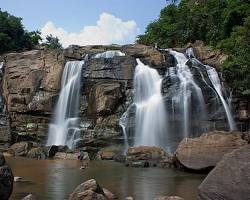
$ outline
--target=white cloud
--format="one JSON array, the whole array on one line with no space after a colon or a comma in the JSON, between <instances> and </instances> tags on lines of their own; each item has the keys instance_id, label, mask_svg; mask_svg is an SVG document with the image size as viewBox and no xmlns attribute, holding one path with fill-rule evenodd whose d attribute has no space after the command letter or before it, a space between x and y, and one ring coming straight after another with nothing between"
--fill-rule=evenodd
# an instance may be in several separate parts
<instances>
[{"instance_id":1,"label":"white cloud","mask_svg":"<svg viewBox=\"0 0 250 200\"><path fill-rule=\"evenodd\" d=\"M64 29L60 27L56 27L53 22L49 21L45 25L41 30L43 40L47 35L51 34L58 37L64 48L68 46L72 44L83 45L95 45L99 44L106 45L114 43L115 44L122 44L133 43L136 37L139 33L139 29L135 21L131 20L132 21L123 21L119 18L107 13L102 13L99 18L96 25L90 26L84 26L80 32L68 32L64 30Z\"/></svg>"}]
</instances>

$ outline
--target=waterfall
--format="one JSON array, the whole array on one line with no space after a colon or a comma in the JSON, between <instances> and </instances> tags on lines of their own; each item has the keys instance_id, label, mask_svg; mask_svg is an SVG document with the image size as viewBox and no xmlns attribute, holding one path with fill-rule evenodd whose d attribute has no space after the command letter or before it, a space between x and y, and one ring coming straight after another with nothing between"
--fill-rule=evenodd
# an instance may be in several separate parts
<instances>
[{"instance_id":1,"label":"waterfall","mask_svg":"<svg viewBox=\"0 0 250 200\"><path fill-rule=\"evenodd\" d=\"M171 79L173 84L172 87L174 87L174 92L171 93L173 107L177 110L182 113L183 121L183 126L182 124L183 132L183 137L190 137L190 122L192 105L192 100L196 102L196 113L200 112L199 113L200 119L206 119L206 113L204 97L200 87L196 83L194 80L193 75L187 64L188 59L186 58L184 54L171 50L169 50L170 54L174 56L177 62L176 69L172 68L169 68L169 72L167 74ZM189 53L192 54L192 52Z\"/></svg>"},{"instance_id":2,"label":"waterfall","mask_svg":"<svg viewBox=\"0 0 250 200\"><path fill-rule=\"evenodd\" d=\"M119 50L108 50L110 51L106 51L102 53L99 53L94 56L94 58L112 58L116 56L125 56L125 53L124 53Z\"/></svg>"},{"instance_id":3,"label":"waterfall","mask_svg":"<svg viewBox=\"0 0 250 200\"><path fill-rule=\"evenodd\" d=\"M208 75L219 97L221 101L225 111L227 118L229 126L231 131L236 129L235 123L230 109L228 104L223 96L222 87L217 71L216 72L215 68L208 66L206 66Z\"/></svg>"},{"instance_id":4,"label":"waterfall","mask_svg":"<svg viewBox=\"0 0 250 200\"><path fill-rule=\"evenodd\" d=\"M83 64L84 66L84 61L70 61L66 63L63 73L61 83L61 89L58 101L54 113L54 117L51 124L49 126L49 135L47 145L66 145L70 148L72 148L74 142L77 138L77 134L79 134L79 128L77 128L79 124L78 114L79 110L80 89L81 85L81 71Z\"/></svg>"},{"instance_id":5,"label":"waterfall","mask_svg":"<svg viewBox=\"0 0 250 200\"><path fill-rule=\"evenodd\" d=\"M186 51L186 53L191 60L191 57L193 61L199 64L205 68L209 79L211 81L213 88L212 88L218 96L222 104L226 114L227 120L229 125L230 131L235 130L236 130L236 126L235 123L230 107L230 103L229 101L227 102L223 95L224 91L224 89L220 81L220 79L217 72L215 68L208 65L205 65L198 60L194 55L193 50L192 48L188 48ZM208 84L207 85L210 87Z\"/></svg>"},{"instance_id":6,"label":"waterfall","mask_svg":"<svg viewBox=\"0 0 250 200\"><path fill-rule=\"evenodd\" d=\"M162 79L158 73L157 70L153 69L148 66L143 64L139 59L136 59L137 63L138 63L135 70L134 81L134 87L135 91L134 98L134 103L136 108L135 119L136 124L135 133L135 146L143 145L150 146L159 146L164 147L166 139L167 131L167 117L163 98L161 92Z\"/></svg>"}]
</instances>

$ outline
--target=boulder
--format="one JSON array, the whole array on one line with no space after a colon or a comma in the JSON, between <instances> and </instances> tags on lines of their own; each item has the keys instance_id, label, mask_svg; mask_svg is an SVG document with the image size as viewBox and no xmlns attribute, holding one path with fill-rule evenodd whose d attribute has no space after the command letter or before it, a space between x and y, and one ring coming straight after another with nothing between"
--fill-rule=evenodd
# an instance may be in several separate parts
<instances>
[{"instance_id":1,"label":"boulder","mask_svg":"<svg viewBox=\"0 0 250 200\"><path fill-rule=\"evenodd\" d=\"M115 199L115 196L109 191L107 189L103 190L97 182L97 181L93 179L89 179L91 180L86 181L78 186L73 192L74 193L70 194L69 200L93 200L91 199L100 200L111 200ZM105 193L106 190L106 194ZM107 194L107 196L105 195Z\"/></svg>"},{"instance_id":2,"label":"boulder","mask_svg":"<svg viewBox=\"0 0 250 200\"><path fill-rule=\"evenodd\" d=\"M80 154L76 153L71 153L57 152L54 157L54 159L58 159L73 160L77 160L78 159L78 155Z\"/></svg>"},{"instance_id":3,"label":"boulder","mask_svg":"<svg viewBox=\"0 0 250 200\"><path fill-rule=\"evenodd\" d=\"M107 189L105 188L103 188L104 193L108 200L114 200L118 199L118 197Z\"/></svg>"},{"instance_id":4,"label":"boulder","mask_svg":"<svg viewBox=\"0 0 250 200\"><path fill-rule=\"evenodd\" d=\"M133 45L128 45L122 46L121 51L125 53L127 55L131 56L135 58L139 58L146 64L153 66L159 67L163 67L164 65L164 57L162 53L156 49L152 47L140 44L135 44Z\"/></svg>"},{"instance_id":5,"label":"boulder","mask_svg":"<svg viewBox=\"0 0 250 200\"><path fill-rule=\"evenodd\" d=\"M209 174L199 187L198 192L198 200L214 200L218 199L239 200L249 200L250 194L250 145L245 145L245 146L230 153L226 154L223 158Z\"/></svg>"},{"instance_id":6,"label":"boulder","mask_svg":"<svg viewBox=\"0 0 250 200\"><path fill-rule=\"evenodd\" d=\"M160 196L158 197L157 197L153 200L184 200L184 199L178 196Z\"/></svg>"},{"instance_id":7,"label":"boulder","mask_svg":"<svg viewBox=\"0 0 250 200\"><path fill-rule=\"evenodd\" d=\"M128 166L141 167L158 166L161 161L166 159L168 156L164 150L158 147L138 146L140 147L130 147L128 150L126 158L126 165Z\"/></svg>"},{"instance_id":8,"label":"boulder","mask_svg":"<svg viewBox=\"0 0 250 200\"><path fill-rule=\"evenodd\" d=\"M115 155L115 153L111 151L102 151L98 152L98 153L97 157L102 160L113 160Z\"/></svg>"},{"instance_id":9,"label":"boulder","mask_svg":"<svg viewBox=\"0 0 250 200\"><path fill-rule=\"evenodd\" d=\"M8 200L12 192L13 188L14 177L11 169L6 162L4 157L2 153L0 151L0 199L3 200Z\"/></svg>"},{"instance_id":10,"label":"boulder","mask_svg":"<svg viewBox=\"0 0 250 200\"><path fill-rule=\"evenodd\" d=\"M32 194L30 194L28 195L21 199L24 200L36 200L37 198Z\"/></svg>"},{"instance_id":11,"label":"boulder","mask_svg":"<svg viewBox=\"0 0 250 200\"><path fill-rule=\"evenodd\" d=\"M48 150L47 151L49 159L50 158L54 157L57 152L59 151L59 147L55 145L54 145L47 147Z\"/></svg>"},{"instance_id":12,"label":"boulder","mask_svg":"<svg viewBox=\"0 0 250 200\"><path fill-rule=\"evenodd\" d=\"M28 152L27 157L35 159L46 159L47 157L47 152L46 148L38 147L37 148L33 148Z\"/></svg>"},{"instance_id":13,"label":"boulder","mask_svg":"<svg viewBox=\"0 0 250 200\"><path fill-rule=\"evenodd\" d=\"M23 142L19 142L14 144L9 148L14 151L14 155L17 156L26 156L29 151L33 146L32 142L24 141Z\"/></svg>"},{"instance_id":14,"label":"boulder","mask_svg":"<svg viewBox=\"0 0 250 200\"><path fill-rule=\"evenodd\" d=\"M181 168L183 167L188 170L201 171L205 171L209 170L215 166L222 158L225 154L230 152L241 147L248 143L241 138L241 133L237 132L231 132L215 131L213 132L206 133L197 138L187 138L182 140L177 149L175 153L175 165Z\"/></svg>"}]
</instances>

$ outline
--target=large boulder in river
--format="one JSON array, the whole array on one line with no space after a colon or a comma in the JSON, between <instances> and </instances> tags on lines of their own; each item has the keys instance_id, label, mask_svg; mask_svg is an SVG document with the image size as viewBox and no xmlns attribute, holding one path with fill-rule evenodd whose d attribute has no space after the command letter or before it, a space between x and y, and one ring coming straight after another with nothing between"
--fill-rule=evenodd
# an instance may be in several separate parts
<instances>
[{"instance_id":1,"label":"large boulder in river","mask_svg":"<svg viewBox=\"0 0 250 200\"><path fill-rule=\"evenodd\" d=\"M226 153L230 153L234 150L239 148L248 143L241 138L241 133L236 132L232 132L214 131L215 132L206 133L197 138L187 138L182 140L177 149L175 155L175 164L179 167L184 167L185 169L197 171L205 171L209 170L215 166L222 158Z\"/></svg>"},{"instance_id":2,"label":"large boulder in river","mask_svg":"<svg viewBox=\"0 0 250 200\"><path fill-rule=\"evenodd\" d=\"M233 152L226 154L223 158L209 174L199 187L198 198L201 200L214 200L218 199L233 200L250 200L250 145L246 145L240 149L234 150Z\"/></svg>"},{"instance_id":3,"label":"large boulder in river","mask_svg":"<svg viewBox=\"0 0 250 200\"><path fill-rule=\"evenodd\" d=\"M103 190L97 182L96 180L92 179L89 180L81 184L75 189L71 195L70 194L69 200L94 200L92 199L99 200L112 200L117 198L109 191L107 189Z\"/></svg>"},{"instance_id":4,"label":"large boulder in river","mask_svg":"<svg viewBox=\"0 0 250 200\"><path fill-rule=\"evenodd\" d=\"M15 156L26 156L29 151L33 146L32 142L24 141L23 142L19 142L12 145L10 148L14 153Z\"/></svg>"},{"instance_id":5,"label":"large boulder in river","mask_svg":"<svg viewBox=\"0 0 250 200\"><path fill-rule=\"evenodd\" d=\"M128 150L126 160L126 165L129 166L137 167L141 167L158 166L159 165L161 161L165 160L168 156L164 150L158 147L142 146L138 146L140 147L130 147Z\"/></svg>"},{"instance_id":6,"label":"large boulder in river","mask_svg":"<svg viewBox=\"0 0 250 200\"><path fill-rule=\"evenodd\" d=\"M0 151L0 199L3 200L8 200L12 192L13 188L14 176L13 176L11 168L8 166L2 153Z\"/></svg>"},{"instance_id":7,"label":"large boulder in river","mask_svg":"<svg viewBox=\"0 0 250 200\"><path fill-rule=\"evenodd\" d=\"M27 157L35 159L46 159L47 157L47 149L42 147L35 147L37 148L33 148L28 152Z\"/></svg>"}]
</instances>

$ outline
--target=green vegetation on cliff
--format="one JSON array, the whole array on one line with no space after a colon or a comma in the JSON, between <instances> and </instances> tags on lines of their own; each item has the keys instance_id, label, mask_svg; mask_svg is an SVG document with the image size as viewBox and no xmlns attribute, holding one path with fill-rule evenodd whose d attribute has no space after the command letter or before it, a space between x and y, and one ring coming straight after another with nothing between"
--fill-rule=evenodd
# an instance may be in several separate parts
<instances>
[{"instance_id":1,"label":"green vegetation on cliff","mask_svg":"<svg viewBox=\"0 0 250 200\"><path fill-rule=\"evenodd\" d=\"M185 45L189 42L193 42L196 40L203 40L207 46L208 45L221 49L230 56L223 66L223 70L226 78L231 87L240 91L244 94L250 94L250 0L182 0L178 5L172 4L162 9L159 19L149 24L144 35L140 35L138 38L138 43L149 45L157 44L160 48L181 47Z\"/></svg>"}]
</instances>

